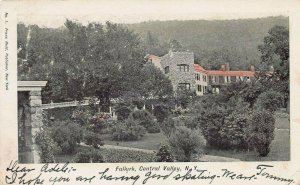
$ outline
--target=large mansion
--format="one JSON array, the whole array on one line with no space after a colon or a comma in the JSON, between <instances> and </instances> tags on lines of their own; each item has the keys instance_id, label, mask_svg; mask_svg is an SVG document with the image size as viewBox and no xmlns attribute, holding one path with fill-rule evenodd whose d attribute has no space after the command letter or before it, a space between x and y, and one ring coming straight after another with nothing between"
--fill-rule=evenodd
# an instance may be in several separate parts
<instances>
[{"instance_id":1,"label":"large mansion","mask_svg":"<svg viewBox=\"0 0 300 185\"><path fill-rule=\"evenodd\" d=\"M227 84L231 82L242 81L249 81L253 78L255 74L255 70L254 66L251 66L249 71L234 71L230 70L229 64L222 65L220 70L206 70L198 64L194 64L194 54L191 52L171 52L161 57L149 54L145 57L147 61L151 62L165 74L171 81L174 91L180 87L189 90L195 91L198 96L200 96L207 92L209 88L213 93L218 93L221 85Z\"/></svg>"}]
</instances>

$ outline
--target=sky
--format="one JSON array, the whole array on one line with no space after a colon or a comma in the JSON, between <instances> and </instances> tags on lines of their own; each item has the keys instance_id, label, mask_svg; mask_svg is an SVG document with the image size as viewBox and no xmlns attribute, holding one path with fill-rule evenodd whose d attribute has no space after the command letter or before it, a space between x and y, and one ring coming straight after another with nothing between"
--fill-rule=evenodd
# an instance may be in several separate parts
<instances>
[{"instance_id":1,"label":"sky","mask_svg":"<svg viewBox=\"0 0 300 185\"><path fill-rule=\"evenodd\" d=\"M285 3L288 1L270 0L228 0L224 1L220 0L188 0L184 1L176 0L122 0L109 0L111 1L103 0L97 1L93 0L77 1L79 0L67 1L47 1L43 0L39 1L31 0L22 2L10 1L14 3L15 10L18 12L18 21L27 24L36 24L43 27L58 27L62 26L67 18L86 24L89 22L100 22L111 21L115 23L135 23L147 21L162 20L196 20L200 19L211 20L216 20L250 18L255 18L281 15L288 16L290 3Z\"/></svg>"}]
</instances>

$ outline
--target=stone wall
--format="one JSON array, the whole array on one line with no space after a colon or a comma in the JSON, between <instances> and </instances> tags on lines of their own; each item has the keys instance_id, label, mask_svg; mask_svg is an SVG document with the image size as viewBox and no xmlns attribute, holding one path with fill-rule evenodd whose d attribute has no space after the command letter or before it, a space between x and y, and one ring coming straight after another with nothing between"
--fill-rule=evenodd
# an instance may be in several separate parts
<instances>
[{"instance_id":1,"label":"stone wall","mask_svg":"<svg viewBox=\"0 0 300 185\"><path fill-rule=\"evenodd\" d=\"M18 81L18 124L19 158L19 163L39 163L40 161L39 153L39 149L35 142L35 136L41 131L43 123L43 115L41 95L41 89L45 86L47 82L43 81Z\"/></svg>"},{"instance_id":2,"label":"stone wall","mask_svg":"<svg viewBox=\"0 0 300 185\"><path fill-rule=\"evenodd\" d=\"M192 91L196 91L195 79L194 58L194 57L193 53L189 52L170 52L162 57L161 58L161 63L164 70L166 68L165 67L169 66L169 73L165 75L167 75L171 81L173 86L174 91L176 91L179 83L189 83ZM189 66L189 71L179 71L178 66L176 66L180 64L185 64Z\"/></svg>"}]
</instances>

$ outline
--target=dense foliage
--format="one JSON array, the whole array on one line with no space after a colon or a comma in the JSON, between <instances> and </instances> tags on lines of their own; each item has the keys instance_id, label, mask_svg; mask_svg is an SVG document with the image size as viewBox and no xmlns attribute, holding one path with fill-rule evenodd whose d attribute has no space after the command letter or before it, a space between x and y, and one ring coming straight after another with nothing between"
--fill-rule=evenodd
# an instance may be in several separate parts
<instances>
[{"instance_id":1,"label":"dense foliage","mask_svg":"<svg viewBox=\"0 0 300 185\"><path fill-rule=\"evenodd\" d=\"M74 152L77 148L79 143L82 141L83 137L83 131L81 127L79 125L69 122L58 121L51 129L51 136L53 139L57 144L63 154L69 154Z\"/></svg>"},{"instance_id":2,"label":"dense foliage","mask_svg":"<svg viewBox=\"0 0 300 185\"><path fill-rule=\"evenodd\" d=\"M261 111L256 111L251 114L251 116L249 120L247 120L247 138L248 144L252 147L256 149L260 156L267 156L270 151L270 146L271 142L274 138L275 121L274 117L271 112L265 111L263 111L259 110Z\"/></svg>"},{"instance_id":3,"label":"dense foliage","mask_svg":"<svg viewBox=\"0 0 300 185\"><path fill-rule=\"evenodd\" d=\"M128 118L124 123L120 123L114 126L112 130L113 134L112 133L113 140L120 141L128 141L137 140L144 136L146 132L145 128L139 124L139 122L133 119Z\"/></svg>"},{"instance_id":4,"label":"dense foliage","mask_svg":"<svg viewBox=\"0 0 300 185\"><path fill-rule=\"evenodd\" d=\"M175 156L178 161L189 162L191 161L193 153L200 154L203 152L203 148L205 147L205 140L199 130L192 130L186 127L178 127L177 129L172 132L170 137L168 139L170 145L175 154Z\"/></svg>"},{"instance_id":5,"label":"dense foliage","mask_svg":"<svg viewBox=\"0 0 300 185\"><path fill-rule=\"evenodd\" d=\"M158 123L160 123L160 124L164 122L164 121L170 114L170 109L167 105L161 104L159 104L155 106L154 109L153 114L156 118Z\"/></svg>"},{"instance_id":6,"label":"dense foliage","mask_svg":"<svg viewBox=\"0 0 300 185\"><path fill-rule=\"evenodd\" d=\"M99 134L92 132L86 132L84 138L86 144L92 146L97 149L101 147L100 146L104 145L103 141L100 134Z\"/></svg>"},{"instance_id":7,"label":"dense foliage","mask_svg":"<svg viewBox=\"0 0 300 185\"><path fill-rule=\"evenodd\" d=\"M51 163L55 162L54 157L54 156L56 149L56 145L55 143L48 132L46 131L42 131L36 135L35 141L38 146L39 146L40 150L40 157L41 163Z\"/></svg>"},{"instance_id":8,"label":"dense foliage","mask_svg":"<svg viewBox=\"0 0 300 185\"><path fill-rule=\"evenodd\" d=\"M123 106L119 107L116 111L117 119L123 121L126 119L127 119L131 112L131 109L129 107L125 106Z\"/></svg>"},{"instance_id":9,"label":"dense foliage","mask_svg":"<svg viewBox=\"0 0 300 185\"><path fill-rule=\"evenodd\" d=\"M102 155L101 151L97 150L84 149L78 152L73 160L76 163L101 163L105 162L104 159L103 155Z\"/></svg>"},{"instance_id":10,"label":"dense foliage","mask_svg":"<svg viewBox=\"0 0 300 185\"><path fill-rule=\"evenodd\" d=\"M278 25L288 27L288 18L280 16L281 17L272 17L253 19L225 20L197 20L181 21L177 20L171 21L152 21L127 25L129 29L133 30L140 35L143 40L152 47L147 47L148 53L155 54L159 56L168 53L168 44L171 40L175 39L181 43L186 48L194 52L196 58L196 62L208 69L219 69L220 65L228 62L232 69L248 69L251 64L256 66L259 65L260 57L260 53L257 49L257 46L262 43L262 41L266 34L273 26Z\"/></svg>"},{"instance_id":11,"label":"dense foliage","mask_svg":"<svg viewBox=\"0 0 300 185\"><path fill-rule=\"evenodd\" d=\"M174 162L174 157L171 153L171 149L170 151L169 146L165 145L161 145L157 153L156 154L155 158L155 162Z\"/></svg>"},{"instance_id":12,"label":"dense foliage","mask_svg":"<svg viewBox=\"0 0 300 185\"><path fill-rule=\"evenodd\" d=\"M159 125L155 122L154 117L151 113L146 110L137 110L133 112L132 112L129 118L130 119L132 119L140 125L144 127L148 132L152 133L156 133L160 132L160 130Z\"/></svg>"}]
</instances>

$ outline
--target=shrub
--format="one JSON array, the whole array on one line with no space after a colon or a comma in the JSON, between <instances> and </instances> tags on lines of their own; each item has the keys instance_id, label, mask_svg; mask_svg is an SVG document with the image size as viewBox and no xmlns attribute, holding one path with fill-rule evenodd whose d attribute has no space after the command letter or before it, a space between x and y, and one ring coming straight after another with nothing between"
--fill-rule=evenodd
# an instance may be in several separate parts
<instances>
[{"instance_id":1,"label":"shrub","mask_svg":"<svg viewBox=\"0 0 300 185\"><path fill-rule=\"evenodd\" d=\"M83 137L82 128L78 125L73 123L63 122L58 122L52 127L51 136L60 148L62 152L62 153L67 154L73 153L77 147L77 143L80 143Z\"/></svg>"},{"instance_id":2,"label":"shrub","mask_svg":"<svg viewBox=\"0 0 300 185\"><path fill-rule=\"evenodd\" d=\"M206 111L201 112L201 115L196 119L199 125L206 140L208 145L213 147L220 148L224 148L223 144L221 143L222 139L220 132L224 124L225 117L229 115L228 111L224 107L216 106L215 108L211 108L204 110Z\"/></svg>"},{"instance_id":3,"label":"shrub","mask_svg":"<svg viewBox=\"0 0 300 185\"><path fill-rule=\"evenodd\" d=\"M82 150L76 154L75 158L73 159L75 163L101 163L105 162L104 159L104 158L99 150L91 150L86 149Z\"/></svg>"},{"instance_id":4,"label":"shrub","mask_svg":"<svg viewBox=\"0 0 300 185\"><path fill-rule=\"evenodd\" d=\"M201 154L205 145L205 140L202 135L198 130L192 130L186 127L178 127L171 135L169 138L169 143L173 150L176 155L176 159L179 161L188 162L190 162L193 153Z\"/></svg>"},{"instance_id":5,"label":"shrub","mask_svg":"<svg viewBox=\"0 0 300 185\"><path fill-rule=\"evenodd\" d=\"M115 113L116 113L117 117L117 119L122 121L126 120L129 116L131 112L131 109L130 108L126 106L121 106L123 107L118 108Z\"/></svg>"},{"instance_id":6,"label":"shrub","mask_svg":"<svg viewBox=\"0 0 300 185\"><path fill-rule=\"evenodd\" d=\"M113 128L113 140L120 141L128 141L137 140L142 137L143 137L146 132L144 127L139 125L139 122L135 121L137 120L132 119L128 118L125 123L121 123Z\"/></svg>"},{"instance_id":7,"label":"shrub","mask_svg":"<svg viewBox=\"0 0 300 185\"><path fill-rule=\"evenodd\" d=\"M249 119L247 123L248 124L246 132L247 136L247 141L249 145L250 146L256 149L260 156L267 156L270 151L270 146L271 142L274 138L275 120L272 114L273 113L263 110L261 111L257 111L253 112Z\"/></svg>"},{"instance_id":8,"label":"shrub","mask_svg":"<svg viewBox=\"0 0 300 185\"><path fill-rule=\"evenodd\" d=\"M130 116L130 120L131 119L135 120L138 124L144 127L148 132L148 129L153 129L154 125L155 125L154 116L152 116L152 114L146 110L135 110L137 111L132 112Z\"/></svg>"},{"instance_id":9,"label":"shrub","mask_svg":"<svg viewBox=\"0 0 300 185\"><path fill-rule=\"evenodd\" d=\"M247 124L248 115L245 113L234 112L225 118L224 123L224 124L220 130L220 137L223 139L219 141L225 149L233 149L231 148L238 149L247 149L248 147L246 140L246 136L245 131Z\"/></svg>"},{"instance_id":10,"label":"shrub","mask_svg":"<svg viewBox=\"0 0 300 185\"><path fill-rule=\"evenodd\" d=\"M187 108L188 104L190 103L192 99L195 95L195 92L191 91L192 90L187 90L184 88L179 87L176 92L176 104L184 109Z\"/></svg>"},{"instance_id":11,"label":"shrub","mask_svg":"<svg viewBox=\"0 0 300 185\"><path fill-rule=\"evenodd\" d=\"M90 120L89 123L90 123L88 127L88 130L90 130L96 133L101 133L107 126L107 120L110 116L109 114L101 113L97 113L99 114L95 114Z\"/></svg>"},{"instance_id":12,"label":"shrub","mask_svg":"<svg viewBox=\"0 0 300 185\"><path fill-rule=\"evenodd\" d=\"M160 133L161 129L160 131L160 125L159 127L158 123L154 123L154 125L151 125L153 126L147 128L147 132L150 133Z\"/></svg>"},{"instance_id":13,"label":"shrub","mask_svg":"<svg viewBox=\"0 0 300 185\"><path fill-rule=\"evenodd\" d=\"M169 146L165 145L161 145L155 157L155 162L174 162L174 158L172 154L171 153Z\"/></svg>"},{"instance_id":14,"label":"shrub","mask_svg":"<svg viewBox=\"0 0 300 185\"><path fill-rule=\"evenodd\" d=\"M44 131L41 132L36 135L35 141L36 143L40 148L40 155L41 163L51 163L55 162L54 158L54 154L57 149L55 143L51 137L48 132Z\"/></svg>"},{"instance_id":15,"label":"shrub","mask_svg":"<svg viewBox=\"0 0 300 185\"><path fill-rule=\"evenodd\" d=\"M161 104L157 105L154 108L154 115L156 118L158 123L162 123L169 115L170 114L169 107L165 105Z\"/></svg>"},{"instance_id":16,"label":"shrub","mask_svg":"<svg viewBox=\"0 0 300 185\"><path fill-rule=\"evenodd\" d=\"M256 108L265 109L271 112L275 112L281 105L282 99L282 97L280 93L275 91L271 89L259 95L256 102Z\"/></svg>"},{"instance_id":17,"label":"shrub","mask_svg":"<svg viewBox=\"0 0 300 185\"><path fill-rule=\"evenodd\" d=\"M92 146L97 149L99 148L99 145L102 146L104 145L103 141L100 135L100 134L95 133L91 132L86 132L86 135L84 137L85 143L88 145Z\"/></svg>"}]
</instances>

